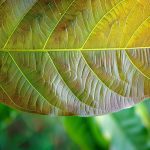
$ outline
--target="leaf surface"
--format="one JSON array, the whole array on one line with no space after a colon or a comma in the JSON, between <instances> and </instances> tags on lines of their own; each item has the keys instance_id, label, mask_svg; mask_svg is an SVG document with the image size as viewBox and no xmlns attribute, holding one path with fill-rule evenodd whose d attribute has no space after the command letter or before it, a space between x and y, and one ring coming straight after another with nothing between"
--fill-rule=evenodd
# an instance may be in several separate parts
<instances>
[{"instance_id":1,"label":"leaf surface","mask_svg":"<svg viewBox=\"0 0 150 150\"><path fill-rule=\"evenodd\" d=\"M0 3L0 101L14 108L35 113L57 115L79 115L84 116L99 115L116 111L128 107L132 106L150 96L150 4L149 0L57 0L21 0L23 1L15 0L5 0Z\"/></svg>"},{"instance_id":2,"label":"leaf surface","mask_svg":"<svg viewBox=\"0 0 150 150\"><path fill-rule=\"evenodd\" d=\"M143 124L143 118L145 117L141 117L137 110L137 107L135 107L128 110L129 111L124 110L119 112L120 113L116 113L104 116L98 117L97 118L98 122L107 138L109 138L111 142L110 143L110 149L120 150L120 149L124 150L128 149L133 150L148 150L150 147L149 142L149 128L145 126L144 122ZM136 106L141 107L140 105L138 106L138 105ZM111 127L110 125L111 123Z\"/></svg>"}]
</instances>

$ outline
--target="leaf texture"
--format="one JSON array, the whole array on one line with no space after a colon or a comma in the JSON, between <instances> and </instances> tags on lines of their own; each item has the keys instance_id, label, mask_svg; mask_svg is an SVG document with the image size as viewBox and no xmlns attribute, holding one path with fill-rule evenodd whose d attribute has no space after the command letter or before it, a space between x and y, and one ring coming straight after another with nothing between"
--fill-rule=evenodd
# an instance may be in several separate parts
<instances>
[{"instance_id":1,"label":"leaf texture","mask_svg":"<svg viewBox=\"0 0 150 150\"><path fill-rule=\"evenodd\" d=\"M0 3L0 101L14 108L29 112L35 113L57 115L75 115L86 116L99 115L117 111L124 108L132 106L150 96L150 0L38 0L13 0L5 0Z\"/></svg>"}]
</instances>

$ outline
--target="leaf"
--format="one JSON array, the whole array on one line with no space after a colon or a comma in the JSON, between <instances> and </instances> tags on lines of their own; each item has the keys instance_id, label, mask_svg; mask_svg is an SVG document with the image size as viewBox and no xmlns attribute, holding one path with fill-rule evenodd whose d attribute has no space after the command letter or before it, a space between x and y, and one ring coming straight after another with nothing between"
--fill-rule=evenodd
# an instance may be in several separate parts
<instances>
[{"instance_id":1,"label":"leaf","mask_svg":"<svg viewBox=\"0 0 150 150\"><path fill-rule=\"evenodd\" d=\"M148 99L144 101L144 102L137 105L136 110L142 119L142 120L144 124L147 128L150 134L150 108L149 110L150 103L150 99Z\"/></svg>"},{"instance_id":2,"label":"leaf","mask_svg":"<svg viewBox=\"0 0 150 150\"><path fill-rule=\"evenodd\" d=\"M116 113L109 115L98 117L96 118L102 129L105 135L110 138L111 143L110 144L110 149L121 150L119 149L124 150L128 149L131 150L147 150L150 148L149 139L149 133L148 128L145 127L143 123L143 121L139 114L137 112L136 107L134 108L132 108L127 111L124 110L118 113Z\"/></svg>"},{"instance_id":3,"label":"leaf","mask_svg":"<svg viewBox=\"0 0 150 150\"><path fill-rule=\"evenodd\" d=\"M16 109L29 112L35 113L57 115L76 115L85 116L100 115L116 111L128 107L130 107L146 98L150 97L150 32L150 0L113 0L107 1L101 0L44 0L27 0L13 0L0 1L0 93L0 101Z\"/></svg>"},{"instance_id":4,"label":"leaf","mask_svg":"<svg viewBox=\"0 0 150 150\"><path fill-rule=\"evenodd\" d=\"M97 149L101 149L105 150L108 149L108 142L103 135L101 129L99 125L96 121L95 118L89 117L90 118L74 117L66 117L62 120L66 131L68 134L72 139L75 143L79 145L81 149L88 150Z\"/></svg>"},{"instance_id":5,"label":"leaf","mask_svg":"<svg viewBox=\"0 0 150 150\"><path fill-rule=\"evenodd\" d=\"M17 114L14 110L13 112L11 108L10 110L10 108L3 105L0 105L0 117L1 115L0 120L1 124L0 125L0 132L4 131L10 124L11 122L12 124L12 121L16 118Z\"/></svg>"}]
</instances>

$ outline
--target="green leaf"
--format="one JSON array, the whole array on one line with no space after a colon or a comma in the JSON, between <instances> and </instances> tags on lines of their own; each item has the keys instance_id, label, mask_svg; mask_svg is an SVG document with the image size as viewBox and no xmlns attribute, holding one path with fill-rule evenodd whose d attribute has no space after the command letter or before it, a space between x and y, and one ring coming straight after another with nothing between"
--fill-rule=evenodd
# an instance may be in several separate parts
<instances>
[{"instance_id":1,"label":"green leaf","mask_svg":"<svg viewBox=\"0 0 150 150\"><path fill-rule=\"evenodd\" d=\"M141 117L144 124L147 128L149 131L149 135L150 133L150 99L148 99L143 102L137 105L136 110Z\"/></svg>"},{"instance_id":2,"label":"green leaf","mask_svg":"<svg viewBox=\"0 0 150 150\"><path fill-rule=\"evenodd\" d=\"M12 124L12 121L16 118L17 114L17 112L13 111L11 111L13 110L8 107L3 105L0 105L0 123L1 121L0 128L0 132L6 129L8 125L9 126L11 122Z\"/></svg>"},{"instance_id":3,"label":"green leaf","mask_svg":"<svg viewBox=\"0 0 150 150\"><path fill-rule=\"evenodd\" d=\"M77 144L82 148L80 149L87 150L100 149L107 150L108 148L108 142L103 135L100 127L97 123L95 119L90 117L89 118L73 117L69 117L67 118L63 118L63 120L64 126L67 132L72 139Z\"/></svg>"},{"instance_id":4,"label":"green leaf","mask_svg":"<svg viewBox=\"0 0 150 150\"><path fill-rule=\"evenodd\" d=\"M84 116L99 115L117 111L126 107L130 107L146 98L150 97L150 31L150 0L112 0L108 1L102 0L48 0L42 1L32 0L12 1L10 0L0 1L0 101L16 109L29 112L35 113L57 115L77 115Z\"/></svg>"},{"instance_id":5,"label":"green leaf","mask_svg":"<svg viewBox=\"0 0 150 150\"><path fill-rule=\"evenodd\" d=\"M127 150L125 149L132 150L146 150L150 149L150 145L149 134L148 128L143 124L143 120L142 119L135 109L137 107L133 108L132 108L127 111L124 110L118 113L116 113L109 115L98 117L97 120L102 128L105 135L109 138L111 142L110 145L110 149L120 150Z\"/></svg>"}]
</instances>

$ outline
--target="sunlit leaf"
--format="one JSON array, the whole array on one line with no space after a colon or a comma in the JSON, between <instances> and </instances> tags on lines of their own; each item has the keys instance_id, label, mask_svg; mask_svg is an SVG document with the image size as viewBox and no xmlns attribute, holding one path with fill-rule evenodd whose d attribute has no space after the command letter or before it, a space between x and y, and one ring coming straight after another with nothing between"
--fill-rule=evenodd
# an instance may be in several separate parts
<instances>
[{"instance_id":1,"label":"sunlit leaf","mask_svg":"<svg viewBox=\"0 0 150 150\"><path fill-rule=\"evenodd\" d=\"M130 107L150 96L150 0L58 0L13 0L0 1L0 94L0 101L14 108L24 111L43 114L60 115L79 115L84 116L99 115L117 111L126 107Z\"/></svg>"},{"instance_id":2,"label":"sunlit leaf","mask_svg":"<svg viewBox=\"0 0 150 150\"><path fill-rule=\"evenodd\" d=\"M101 126L105 135L110 139L110 149L121 150L127 150L125 149L134 150L146 150L150 149L149 130L150 129L146 128L143 122L143 118L140 118L140 116L136 110L137 109L132 108L132 109L127 110L129 111L124 110L118 113L116 113L109 115L98 117L97 119Z\"/></svg>"}]
</instances>

